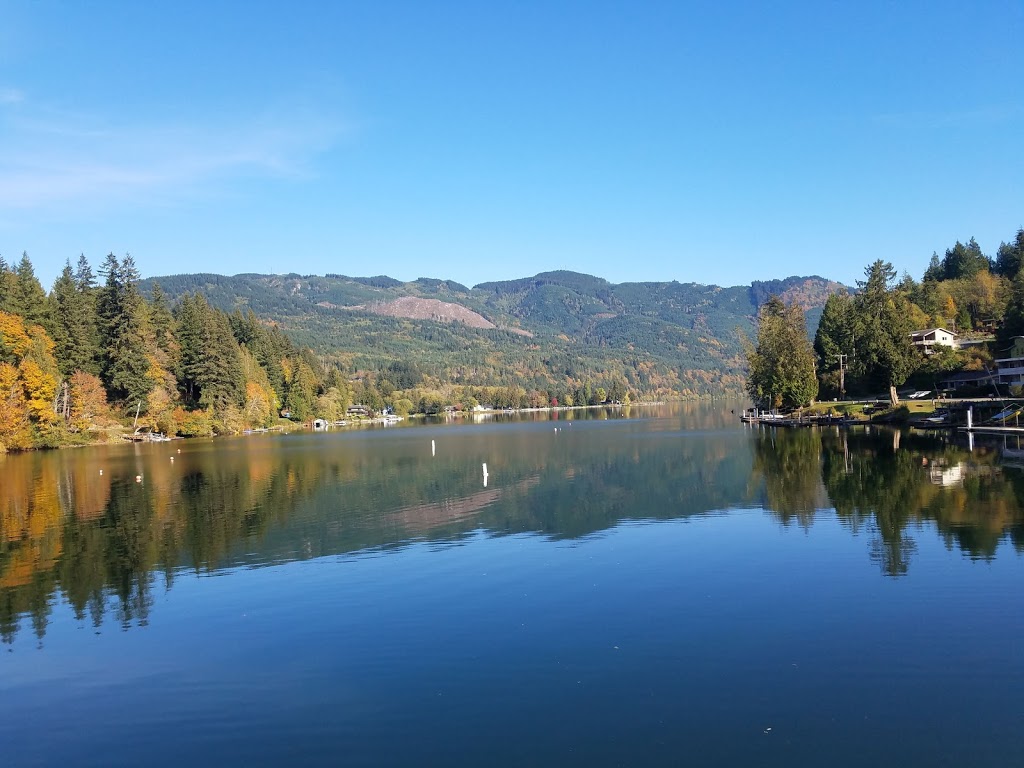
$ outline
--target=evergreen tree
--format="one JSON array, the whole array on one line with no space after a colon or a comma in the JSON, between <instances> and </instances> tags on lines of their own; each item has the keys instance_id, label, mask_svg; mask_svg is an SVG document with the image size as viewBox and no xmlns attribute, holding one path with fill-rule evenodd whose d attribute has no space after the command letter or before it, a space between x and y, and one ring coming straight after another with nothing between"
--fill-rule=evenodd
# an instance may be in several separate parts
<instances>
[{"instance_id":1,"label":"evergreen tree","mask_svg":"<svg viewBox=\"0 0 1024 768\"><path fill-rule=\"evenodd\" d=\"M747 389L757 406L775 408L779 407L794 408L811 403L817 396L818 384L815 372L814 352L807 336L805 319L802 310L795 304L787 306L773 294L759 311L757 345L747 351L749 371Z\"/></svg>"},{"instance_id":2,"label":"evergreen tree","mask_svg":"<svg viewBox=\"0 0 1024 768\"><path fill-rule=\"evenodd\" d=\"M23 253L22 257L14 272L16 277L10 302L14 312L25 318L26 323L40 325L50 331L50 317L49 304L44 289L35 275L33 267L27 253Z\"/></svg>"},{"instance_id":3,"label":"evergreen tree","mask_svg":"<svg viewBox=\"0 0 1024 768\"><path fill-rule=\"evenodd\" d=\"M228 317L218 310L213 310L208 313L204 327L204 339L206 347L200 381L201 397L201 405L221 411L230 406L241 406L244 401L245 383L240 349L232 334Z\"/></svg>"},{"instance_id":4,"label":"evergreen tree","mask_svg":"<svg viewBox=\"0 0 1024 768\"><path fill-rule=\"evenodd\" d=\"M100 268L100 275L104 278L104 282L96 291L96 306L100 345L106 357L106 350L110 347L112 327L119 313L119 307L121 291L120 280L120 263L114 253L109 253L105 258L103 264Z\"/></svg>"},{"instance_id":5,"label":"evergreen tree","mask_svg":"<svg viewBox=\"0 0 1024 768\"><path fill-rule=\"evenodd\" d=\"M285 372L282 363L286 358L294 356L297 351L276 325L268 329L261 322L250 308L244 318L237 311L232 318L232 329L238 342L245 345L265 370L279 402L285 402L287 387Z\"/></svg>"},{"instance_id":6,"label":"evergreen tree","mask_svg":"<svg viewBox=\"0 0 1024 768\"><path fill-rule=\"evenodd\" d=\"M1011 282L1011 291L1002 326L999 331L998 342L1001 349L1006 350L1013 344L1015 337L1024 336L1024 270L1019 270Z\"/></svg>"},{"instance_id":7,"label":"evergreen tree","mask_svg":"<svg viewBox=\"0 0 1024 768\"><path fill-rule=\"evenodd\" d=\"M76 370L75 361L77 356L71 327L77 314L76 310L79 299L70 263L67 262L60 276L55 282L51 290L51 299L54 311L54 321L51 335L55 344L55 355L62 375L67 378Z\"/></svg>"},{"instance_id":8,"label":"evergreen tree","mask_svg":"<svg viewBox=\"0 0 1024 768\"><path fill-rule=\"evenodd\" d=\"M878 260L865 269L866 281L857 281L861 291L854 300L856 351L852 366L869 385L888 387L890 401L894 406L899 402L895 387L904 383L916 365L918 356L910 340L910 306L905 297L891 286L897 274L890 263Z\"/></svg>"},{"instance_id":9,"label":"evergreen tree","mask_svg":"<svg viewBox=\"0 0 1024 768\"><path fill-rule=\"evenodd\" d=\"M849 295L845 293L834 293L828 297L815 335L814 348L817 358L817 366L825 384L836 393L844 395L848 388L845 379L845 371L854 353L854 325L853 304Z\"/></svg>"},{"instance_id":10,"label":"evergreen tree","mask_svg":"<svg viewBox=\"0 0 1024 768\"><path fill-rule=\"evenodd\" d=\"M237 307L230 316L231 328L237 342L252 351L261 345L263 333L258 319L251 307L244 316Z\"/></svg>"},{"instance_id":11,"label":"evergreen tree","mask_svg":"<svg viewBox=\"0 0 1024 768\"><path fill-rule=\"evenodd\" d=\"M317 379L313 370L305 360L300 358L293 362L294 367L293 374L289 383L285 401L285 408L290 411L293 419L304 421L311 417L317 392ZM370 401L361 403L376 412L383 405L379 394L371 384L363 393Z\"/></svg>"},{"instance_id":12,"label":"evergreen tree","mask_svg":"<svg viewBox=\"0 0 1024 768\"><path fill-rule=\"evenodd\" d=\"M74 278L78 290L83 293L90 293L95 286L95 276L84 254L80 254L76 267Z\"/></svg>"},{"instance_id":13,"label":"evergreen tree","mask_svg":"<svg viewBox=\"0 0 1024 768\"><path fill-rule=\"evenodd\" d=\"M149 365L146 343L147 322L145 302L137 286L139 275L132 258L129 254L119 263L113 254L109 254L101 271L106 281L99 294L98 307L104 344L105 363L103 381L114 400L123 400L128 408L140 401L144 407L153 383L148 377Z\"/></svg>"},{"instance_id":14,"label":"evergreen tree","mask_svg":"<svg viewBox=\"0 0 1024 768\"><path fill-rule=\"evenodd\" d=\"M204 351L206 317L210 309L200 294L185 294L176 308L177 316L177 338L179 349L177 371L179 386L187 402L191 405L197 405L201 394L201 383L204 372Z\"/></svg>"},{"instance_id":15,"label":"evergreen tree","mask_svg":"<svg viewBox=\"0 0 1024 768\"><path fill-rule=\"evenodd\" d=\"M154 338L157 347L166 354L170 355L174 347L175 331L175 320L167 301L166 296L158 282L153 282L149 311L150 325Z\"/></svg>"},{"instance_id":16,"label":"evergreen tree","mask_svg":"<svg viewBox=\"0 0 1024 768\"><path fill-rule=\"evenodd\" d=\"M924 274L923 280L927 282L935 282L945 280L945 273L943 265L937 253L933 251L929 265Z\"/></svg>"},{"instance_id":17,"label":"evergreen tree","mask_svg":"<svg viewBox=\"0 0 1024 768\"><path fill-rule=\"evenodd\" d=\"M14 314L14 309L10 304L10 300L13 292L13 288L16 277L9 267L4 258L0 255L0 311Z\"/></svg>"},{"instance_id":18,"label":"evergreen tree","mask_svg":"<svg viewBox=\"0 0 1024 768\"><path fill-rule=\"evenodd\" d=\"M997 274L1013 280L1019 272L1024 261L1024 228L1020 228L1012 243L1001 243L997 253L994 270Z\"/></svg>"},{"instance_id":19,"label":"evergreen tree","mask_svg":"<svg viewBox=\"0 0 1024 768\"><path fill-rule=\"evenodd\" d=\"M982 252L976 240L972 237L966 245L957 241L954 246L946 251L942 262L943 274L943 279L948 280L975 276L977 272L991 269L991 261Z\"/></svg>"},{"instance_id":20,"label":"evergreen tree","mask_svg":"<svg viewBox=\"0 0 1024 768\"><path fill-rule=\"evenodd\" d=\"M96 325L93 297L79 289L77 280L71 268L70 262L66 262L64 269L51 290L50 301L52 312L52 336L55 342L57 359L62 375L67 379L76 370L96 375L100 372Z\"/></svg>"},{"instance_id":21,"label":"evergreen tree","mask_svg":"<svg viewBox=\"0 0 1024 768\"><path fill-rule=\"evenodd\" d=\"M245 398L245 379L240 348L232 332L231 323L227 315L210 307L200 294L186 295L178 306L177 328L179 385L189 404L219 410L232 406L241 406Z\"/></svg>"},{"instance_id":22,"label":"evergreen tree","mask_svg":"<svg viewBox=\"0 0 1024 768\"><path fill-rule=\"evenodd\" d=\"M83 314L82 344L85 351L82 355L82 370L97 376L101 375L103 367L103 355L101 351L101 336L100 321L97 311L97 288L95 275L84 254L80 254L75 270L74 280L81 300L80 308Z\"/></svg>"}]
</instances>

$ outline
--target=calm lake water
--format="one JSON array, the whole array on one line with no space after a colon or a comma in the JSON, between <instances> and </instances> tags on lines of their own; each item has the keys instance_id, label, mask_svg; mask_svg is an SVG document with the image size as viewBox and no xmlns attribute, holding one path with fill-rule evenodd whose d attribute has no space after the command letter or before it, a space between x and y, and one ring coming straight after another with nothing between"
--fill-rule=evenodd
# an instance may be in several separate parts
<instances>
[{"instance_id":1,"label":"calm lake water","mask_svg":"<svg viewBox=\"0 0 1024 768\"><path fill-rule=\"evenodd\" d=\"M957 447L939 436L858 430L771 431L740 426L729 404L702 404L522 420L107 447L0 457L0 754L3 765L231 765L235 764L436 765L1009 766L1024 762L1024 456L1015 443Z\"/></svg>"}]
</instances>

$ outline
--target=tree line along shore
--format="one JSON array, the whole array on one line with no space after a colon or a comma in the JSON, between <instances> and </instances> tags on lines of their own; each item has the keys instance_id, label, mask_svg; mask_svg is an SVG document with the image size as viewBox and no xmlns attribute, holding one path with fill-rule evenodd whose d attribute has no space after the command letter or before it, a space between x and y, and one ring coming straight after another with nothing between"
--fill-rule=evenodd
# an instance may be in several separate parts
<instances>
[{"instance_id":1,"label":"tree line along shore","mask_svg":"<svg viewBox=\"0 0 1024 768\"><path fill-rule=\"evenodd\" d=\"M809 406L817 400L874 397L882 393L893 407L900 404L898 388L936 391L938 382L960 374L976 373L977 386L964 389L967 394L997 394L1016 397L1024 394L1020 386L1004 386L1000 393L990 376L997 359L1010 356L1015 341L1024 335L1024 229L1019 229L1013 241L1001 244L994 258L984 254L974 239L947 249L943 257L935 253L920 282L905 273L899 279L891 263L878 259L869 265L855 292L836 292L827 299L813 342L808 335L802 308L772 296L759 308L757 338L746 347L749 372L746 390L759 408L789 410ZM955 343L926 345L913 340L928 331L943 330Z\"/></svg>"},{"instance_id":2,"label":"tree line along shore","mask_svg":"<svg viewBox=\"0 0 1024 768\"><path fill-rule=\"evenodd\" d=\"M132 257L109 254L95 273L83 254L74 266L69 261L47 294L37 277L27 253L15 265L0 258L0 452L103 442L141 434L207 436L307 423L318 417L330 423L349 418L349 406L360 405L364 414L436 414L448 409L470 411L481 406L493 410L625 403L638 396L620 377L545 388L528 388L511 377L505 386L477 386L439 381L422 373L416 364L395 359L376 370L354 370L295 344L273 320L239 310L229 313L211 306L199 292L186 294L172 304L157 283L146 296L139 288L140 275Z\"/></svg>"},{"instance_id":3,"label":"tree line along shore","mask_svg":"<svg viewBox=\"0 0 1024 768\"><path fill-rule=\"evenodd\" d=\"M200 291L183 292L172 301L153 280L143 292L134 259L108 254L95 273L85 256L66 265L48 293L39 282L27 253L12 265L0 257L0 451L94 443L142 433L200 437L347 418L353 404L372 415L388 412L399 415L573 406L665 399L674 395L653 377L649 391L610 367L580 376L541 376L506 363L487 371L486 385L468 375L451 381L398 354L361 369L350 354L327 355L299 345L274 319L238 309L228 312L212 305ZM1024 229L989 258L973 239L935 255L921 280L898 275L888 261L874 261L855 290L829 294L812 344L801 305L769 296L758 311L756 339L747 345L747 392L759 407L789 409L820 401L887 393L894 405L901 385L932 389L939 379L953 373L991 370L995 358L1024 332ZM958 348L937 346L924 353L910 341L912 330L941 326L953 328L966 343Z\"/></svg>"}]
</instances>

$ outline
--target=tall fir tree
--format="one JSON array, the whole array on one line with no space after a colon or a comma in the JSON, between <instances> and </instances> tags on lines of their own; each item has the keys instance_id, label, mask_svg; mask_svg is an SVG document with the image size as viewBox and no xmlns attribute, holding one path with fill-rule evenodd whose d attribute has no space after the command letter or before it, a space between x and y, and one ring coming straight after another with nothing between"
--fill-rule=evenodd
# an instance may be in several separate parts
<instances>
[{"instance_id":1,"label":"tall fir tree","mask_svg":"<svg viewBox=\"0 0 1024 768\"><path fill-rule=\"evenodd\" d=\"M180 389L187 403L193 406L198 403L201 392L201 382L203 378L205 331L206 316L209 310L204 298L198 294L192 295L185 293L176 308L177 339L179 348L176 373Z\"/></svg>"},{"instance_id":2,"label":"tall fir tree","mask_svg":"<svg viewBox=\"0 0 1024 768\"><path fill-rule=\"evenodd\" d=\"M13 309L9 303L14 281L16 279L2 255L0 255L0 311L13 313Z\"/></svg>"},{"instance_id":3,"label":"tall fir tree","mask_svg":"<svg viewBox=\"0 0 1024 768\"><path fill-rule=\"evenodd\" d=\"M992 264L988 257L983 254L979 245L973 237L965 244L957 241L953 247L946 250L942 263L943 279L949 280L974 276L979 271L991 269Z\"/></svg>"},{"instance_id":4,"label":"tall fir tree","mask_svg":"<svg viewBox=\"0 0 1024 768\"><path fill-rule=\"evenodd\" d=\"M156 345L164 353L170 355L175 345L175 320L167 301L166 295L158 282L154 282L152 287L150 305L150 324Z\"/></svg>"},{"instance_id":5,"label":"tall fir tree","mask_svg":"<svg viewBox=\"0 0 1024 768\"><path fill-rule=\"evenodd\" d=\"M49 304L45 291L36 276L27 252L23 252L21 259L14 270L15 278L9 302L13 312L24 317L28 324L41 325L49 331L51 327L51 316Z\"/></svg>"},{"instance_id":6,"label":"tall fir tree","mask_svg":"<svg viewBox=\"0 0 1024 768\"><path fill-rule=\"evenodd\" d=\"M757 343L756 348L748 349L748 391L755 403L762 407L778 407L793 408L810 404L817 397L818 385L816 376L814 351L807 336L804 313L796 304L786 305L777 296L771 296L759 311Z\"/></svg>"},{"instance_id":7,"label":"tall fir tree","mask_svg":"<svg viewBox=\"0 0 1024 768\"><path fill-rule=\"evenodd\" d=\"M146 326L147 322L145 302L137 286L139 275L131 256L127 255L120 264L114 254L108 254L101 272L107 279L99 294L98 307L104 341L105 364L103 380L113 400L122 400L129 409L138 402L144 407L153 383L148 376L149 364L146 345Z\"/></svg>"},{"instance_id":8,"label":"tall fir tree","mask_svg":"<svg viewBox=\"0 0 1024 768\"><path fill-rule=\"evenodd\" d=\"M945 272L943 264L937 253L933 251L928 267L923 276L923 281L928 282L935 282L945 280Z\"/></svg>"},{"instance_id":9,"label":"tall fir tree","mask_svg":"<svg viewBox=\"0 0 1024 768\"><path fill-rule=\"evenodd\" d=\"M92 296L80 290L69 261L51 290L50 300L53 314L53 337L56 347L57 359L63 376L69 377L77 370L97 376L100 372L96 325Z\"/></svg>"},{"instance_id":10,"label":"tall fir tree","mask_svg":"<svg viewBox=\"0 0 1024 768\"><path fill-rule=\"evenodd\" d=\"M815 336L814 347L817 358L818 370L824 386L840 395L844 395L848 388L845 373L849 363L854 355L854 324L853 303L851 297L845 293L835 293L830 295L826 301Z\"/></svg>"},{"instance_id":11,"label":"tall fir tree","mask_svg":"<svg viewBox=\"0 0 1024 768\"><path fill-rule=\"evenodd\" d=\"M997 252L994 269L996 273L1011 280L1015 278L1024 264L1024 227L1017 231L1015 239L1010 243L1001 243Z\"/></svg>"},{"instance_id":12,"label":"tall fir tree","mask_svg":"<svg viewBox=\"0 0 1024 768\"><path fill-rule=\"evenodd\" d=\"M1024 269L1020 269L1012 280L1009 300L1006 309L1003 322L998 335L999 352L996 357L1005 356L1017 337L1024 336Z\"/></svg>"},{"instance_id":13,"label":"tall fir tree","mask_svg":"<svg viewBox=\"0 0 1024 768\"><path fill-rule=\"evenodd\" d=\"M204 358L201 405L220 411L232 406L239 406L244 402L245 382L239 346L233 336L228 318L224 313L218 310L211 310L207 315L204 331L206 351Z\"/></svg>"},{"instance_id":14,"label":"tall fir tree","mask_svg":"<svg viewBox=\"0 0 1024 768\"><path fill-rule=\"evenodd\" d=\"M90 292L96 285L95 276L91 267L83 252L79 257L76 266L74 277L76 286L81 292L86 293Z\"/></svg>"},{"instance_id":15,"label":"tall fir tree","mask_svg":"<svg viewBox=\"0 0 1024 768\"><path fill-rule=\"evenodd\" d=\"M899 404L896 387L904 383L917 364L919 355L911 343L910 306L904 295L892 287L897 273L890 263L877 260L865 269L866 281L857 281L861 292L854 298L856 353L851 366L869 386L887 387L891 405Z\"/></svg>"},{"instance_id":16,"label":"tall fir tree","mask_svg":"<svg viewBox=\"0 0 1024 768\"><path fill-rule=\"evenodd\" d=\"M75 370L74 363L75 353L71 328L75 314L75 306L79 299L70 264L68 261L51 289L50 297L53 308L53 326L51 335L55 345L55 354L62 376L69 377Z\"/></svg>"}]
</instances>

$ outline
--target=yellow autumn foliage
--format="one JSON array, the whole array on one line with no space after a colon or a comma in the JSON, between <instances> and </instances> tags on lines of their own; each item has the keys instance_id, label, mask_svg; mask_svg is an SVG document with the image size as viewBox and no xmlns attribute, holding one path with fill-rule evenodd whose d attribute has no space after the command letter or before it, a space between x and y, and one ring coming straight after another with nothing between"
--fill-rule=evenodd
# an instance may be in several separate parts
<instances>
[{"instance_id":1,"label":"yellow autumn foliage","mask_svg":"<svg viewBox=\"0 0 1024 768\"><path fill-rule=\"evenodd\" d=\"M0 445L4 450L11 449L17 450L32 447L32 438L29 411L18 369L9 363L3 362L0 366Z\"/></svg>"},{"instance_id":2,"label":"yellow autumn foliage","mask_svg":"<svg viewBox=\"0 0 1024 768\"><path fill-rule=\"evenodd\" d=\"M31 346L31 340L24 325L24 321L20 316L0 311L0 358L8 361L21 359Z\"/></svg>"},{"instance_id":3,"label":"yellow autumn foliage","mask_svg":"<svg viewBox=\"0 0 1024 768\"><path fill-rule=\"evenodd\" d=\"M47 434L59 419L53 408L59 381L58 368L53 354L55 345L43 328L37 325L27 326L20 316L0 311L0 444L6 449L22 449L32 447L35 437Z\"/></svg>"},{"instance_id":4,"label":"yellow autumn foliage","mask_svg":"<svg viewBox=\"0 0 1024 768\"><path fill-rule=\"evenodd\" d=\"M43 370L41 366L34 360L26 357L20 362L18 369L24 390L26 402L31 418L39 424L46 425L53 423L57 417L53 409L53 405L58 383L53 375Z\"/></svg>"}]
</instances>

